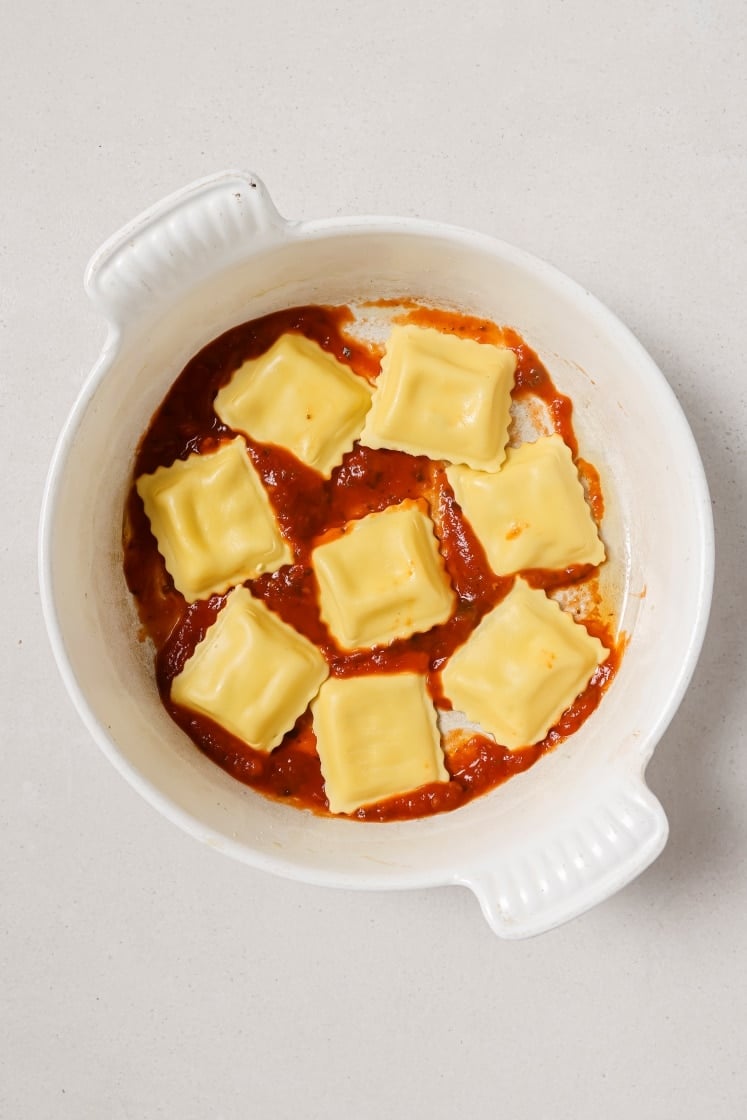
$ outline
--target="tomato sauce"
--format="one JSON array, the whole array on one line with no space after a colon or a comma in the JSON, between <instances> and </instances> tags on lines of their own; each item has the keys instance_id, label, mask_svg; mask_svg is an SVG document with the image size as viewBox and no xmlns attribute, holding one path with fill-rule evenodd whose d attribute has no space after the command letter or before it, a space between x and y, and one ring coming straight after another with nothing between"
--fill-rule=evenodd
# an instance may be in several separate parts
<instances>
[{"instance_id":1,"label":"tomato sauce","mask_svg":"<svg viewBox=\"0 0 747 1120\"><path fill-rule=\"evenodd\" d=\"M434 703L443 709L451 706L441 689L440 669L481 620L510 590L514 577L497 577L489 567L483 549L456 502L442 464L393 450L376 450L355 445L327 481L283 448L247 440L248 452L264 483L283 532L294 548L294 563L251 581L252 594L320 648L333 676L346 677L375 672L414 671L425 675ZM302 307L279 312L234 328L209 344L188 363L157 411L137 451L132 484L126 502L123 537L125 577L138 606L143 633L154 642L156 678L161 700L174 720L207 756L241 781L263 793L324 815L328 810L309 710L270 755L252 749L213 721L170 703L171 683L217 616L225 595L187 605L168 575L133 480L195 452L208 452L235 435L212 411L216 393L246 360L260 356L286 331L301 332L371 383L378 374L382 349L354 340L346 330L355 318L347 307ZM335 644L319 614L318 593L309 557L320 536L341 530L347 522L406 500L426 499L430 506L447 572L457 596L457 607L448 622L382 648L342 652ZM353 815L359 819L375 821L413 818L453 809L531 766L541 755L578 729L598 704L617 667L621 653L600 617L584 621L611 652L586 689L541 743L520 751L509 751L486 736L461 732L445 736L446 764L452 779L362 808ZM407 300L398 319L514 349L517 359L514 399L538 398L576 459L595 517L602 518L604 500L594 466L578 459L570 399L559 393L538 357L515 331L460 313L427 308ZM549 590L592 579L597 569L581 566L560 572L539 570L521 573L532 586Z\"/></svg>"}]
</instances>

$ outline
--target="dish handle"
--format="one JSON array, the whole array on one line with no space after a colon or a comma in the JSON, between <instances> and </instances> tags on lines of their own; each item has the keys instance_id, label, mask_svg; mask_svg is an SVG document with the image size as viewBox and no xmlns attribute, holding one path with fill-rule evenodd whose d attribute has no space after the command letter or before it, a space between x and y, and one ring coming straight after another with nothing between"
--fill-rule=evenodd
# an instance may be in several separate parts
<instances>
[{"instance_id":1,"label":"dish handle","mask_svg":"<svg viewBox=\"0 0 747 1120\"><path fill-rule=\"evenodd\" d=\"M163 307L224 268L245 258L250 247L253 252L259 244L280 240L289 225L279 214L259 177L242 171L227 171L192 183L146 211L105 242L89 262L83 284L92 303L119 332L129 325L160 313Z\"/></svg>"},{"instance_id":2,"label":"dish handle","mask_svg":"<svg viewBox=\"0 0 747 1120\"><path fill-rule=\"evenodd\" d=\"M566 817L553 828L551 836L529 848L504 853L458 881L475 892L484 916L495 933L504 938L523 938L541 933L580 915L627 884L651 864L665 846L669 827L663 808L639 776L626 775L601 791L598 787L582 807L576 803Z\"/></svg>"}]
</instances>

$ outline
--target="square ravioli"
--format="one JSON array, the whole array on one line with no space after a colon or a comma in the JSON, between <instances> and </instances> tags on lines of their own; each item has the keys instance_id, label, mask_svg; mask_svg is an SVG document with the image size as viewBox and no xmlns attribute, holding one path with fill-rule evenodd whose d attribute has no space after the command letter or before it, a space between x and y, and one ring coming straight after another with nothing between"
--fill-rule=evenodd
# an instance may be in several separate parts
<instances>
[{"instance_id":1,"label":"square ravioli","mask_svg":"<svg viewBox=\"0 0 747 1120\"><path fill-rule=\"evenodd\" d=\"M248 455L244 441L239 437L211 453L196 454L138 478L136 484L160 552L177 589L189 603L206 598L266 572L271 572L292 561L291 550L281 534L266 491Z\"/></svg>"},{"instance_id":2,"label":"square ravioli","mask_svg":"<svg viewBox=\"0 0 747 1120\"><path fill-rule=\"evenodd\" d=\"M605 558L605 551L569 449L560 436L555 434L508 450L505 463L497 474L477 472L462 466L448 467L446 473L458 503L485 550L488 561L496 574L506 575L529 569L564 569L573 565L600 564Z\"/></svg>"},{"instance_id":3,"label":"square ravioli","mask_svg":"<svg viewBox=\"0 0 747 1120\"><path fill-rule=\"evenodd\" d=\"M394 326L388 341L379 379L361 437L361 443L372 448L391 448L488 471L498 470L504 458L510 419L511 394L517 359L511 350L412 325Z\"/></svg>"},{"instance_id":4,"label":"square ravioli","mask_svg":"<svg viewBox=\"0 0 747 1120\"><path fill-rule=\"evenodd\" d=\"M494 736L497 742L512 751L540 742L587 685L596 669L608 657L608 649L542 591L532 589L522 580L517 578L510 593L483 619L464 644L450 658L442 673L443 690L453 706Z\"/></svg>"},{"instance_id":5,"label":"square ravioli","mask_svg":"<svg viewBox=\"0 0 747 1120\"><path fill-rule=\"evenodd\" d=\"M444 622L450 617L455 604L455 597L441 556L431 520L415 502L406 502L347 524L342 535L318 545L312 552L311 563L319 587L321 616L339 646L346 650L384 645Z\"/></svg>"},{"instance_id":6,"label":"square ravioli","mask_svg":"<svg viewBox=\"0 0 747 1120\"><path fill-rule=\"evenodd\" d=\"M231 592L226 603L171 685L171 698L174 703L206 716L255 749L268 752L278 745L308 706L328 674L327 664L316 647L272 612L246 588L238 587Z\"/></svg>"},{"instance_id":7,"label":"square ravioli","mask_svg":"<svg viewBox=\"0 0 747 1120\"><path fill-rule=\"evenodd\" d=\"M299 334L288 333L281 336L266 353L243 364L216 396L213 409L224 423L258 441L283 446L327 479L360 434L373 392L370 385L314 342Z\"/></svg>"},{"instance_id":8,"label":"square ravioli","mask_svg":"<svg viewBox=\"0 0 747 1120\"><path fill-rule=\"evenodd\" d=\"M324 683L312 705L313 723L329 807L332 813L350 813L364 805L412 791L427 783L449 781L441 747L434 706L426 690L424 677L411 673L375 675L343 679L331 678Z\"/></svg>"}]
</instances>

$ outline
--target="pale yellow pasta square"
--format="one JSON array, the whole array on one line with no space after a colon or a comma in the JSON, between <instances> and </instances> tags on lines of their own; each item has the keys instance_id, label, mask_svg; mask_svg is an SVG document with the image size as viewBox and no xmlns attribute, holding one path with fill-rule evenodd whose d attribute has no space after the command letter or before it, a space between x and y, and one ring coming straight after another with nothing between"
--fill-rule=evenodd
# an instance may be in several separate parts
<instances>
[{"instance_id":1,"label":"pale yellow pasta square","mask_svg":"<svg viewBox=\"0 0 747 1120\"><path fill-rule=\"evenodd\" d=\"M307 707L328 674L327 664L316 646L285 623L243 586L232 591L217 618L171 685L171 698L173 702L208 717L256 750L268 752L278 745Z\"/></svg>"},{"instance_id":2,"label":"pale yellow pasta square","mask_svg":"<svg viewBox=\"0 0 747 1120\"><path fill-rule=\"evenodd\" d=\"M287 333L280 337L266 353L243 364L216 396L213 409L224 423L258 441L282 446L327 478L360 434L371 400L372 390L368 383L314 342L297 333Z\"/></svg>"},{"instance_id":3,"label":"pale yellow pasta square","mask_svg":"<svg viewBox=\"0 0 747 1120\"><path fill-rule=\"evenodd\" d=\"M196 454L138 478L136 484L160 552L177 589L188 602L206 598L266 572L271 572L292 561L291 550L281 534L267 494L247 452L245 442L239 437L211 453Z\"/></svg>"},{"instance_id":4,"label":"pale yellow pasta square","mask_svg":"<svg viewBox=\"0 0 747 1120\"><path fill-rule=\"evenodd\" d=\"M608 656L608 649L542 591L531 589L522 579L517 579L509 595L489 613L447 663L442 673L443 691L454 707L495 737L497 742L512 751L541 741L587 685L596 669Z\"/></svg>"},{"instance_id":5,"label":"pale yellow pasta square","mask_svg":"<svg viewBox=\"0 0 747 1120\"><path fill-rule=\"evenodd\" d=\"M412 325L394 326L388 341L374 397L361 437L361 443L372 448L391 448L488 471L498 470L504 458L509 429L511 396L517 359L511 350Z\"/></svg>"},{"instance_id":6,"label":"pale yellow pasta square","mask_svg":"<svg viewBox=\"0 0 747 1120\"><path fill-rule=\"evenodd\" d=\"M435 708L426 690L424 678L414 673L374 675L344 679L329 678L312 704L313 723L329 807L332 813L350 813L364 805L412 791L427 783L448 781L437 725Z\"/></svg>"},{"instance_id":7,"label":"pale yellow pasta square","mask_svg":"<svg viewBox=\"0 0 747 1120\"><path fill-rule=\"evenodd\" d=\"M447 475L458 503L485 550L488 561L497 574L504 575L530 569L564 569L572 565L599 564L605 559L605 551L569 449L560 436L552 435L508 450L506 460L498 474L477 472L463 466L447 467Z\"/></svg>"},{"instance_id":8,"label":"pale yellow pasta square","mask_svg":"<svg viewBox=\"0 0 747 1120\"><path fill-rule=\"evenodd\" d=\"M349 523L341 536L317 546L312 553L311 562L319 586L321 615L339 646L348 649L384 645L446 621L452 613L455 597L439 551L431 520L415 503L407 502Z\"/></svg>"}]
</instances>

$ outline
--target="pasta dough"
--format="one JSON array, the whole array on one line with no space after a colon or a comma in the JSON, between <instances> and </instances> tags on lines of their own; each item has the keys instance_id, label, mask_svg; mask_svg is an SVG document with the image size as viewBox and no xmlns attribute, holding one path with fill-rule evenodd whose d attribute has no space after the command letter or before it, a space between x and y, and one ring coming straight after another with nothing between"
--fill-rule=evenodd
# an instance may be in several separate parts
<instances>
[{"instance_id":1,"label":"pasta dough","mask_svg":"<svg viewBox=\"0 0 747 1120\"><path fill-rule=\"evenodd\" d=\"M497 474L489 474L461 466L447 467L447 476L458 502L484 548L491 567L500 576L530 569L563 569L573 565L602 563L605 552L568 447L558 434L508 449L505 463Z\"/></svg>"},{"instance_id":2,"label":"pasta dough","mask_svg":"<svg viewBox=\"0 0 747 1120\"><path fill-rule=\"evenodd\" d=\"M588 684L595 670L608 656L607 649L542 591L532 589L518 577L511 591L480 623L467 640L450 658L442 673L443 690L454 706L493 735L498 743L514 750L539 742Z\"/></svg>"},{"instance_id":3,"label":"pasta dough","mask_svg":"<svg viewBox=\"0 0 747 1120\"><path fill-rule=\"evenodd\" d=\"M408 792L430 782L448 782L449 778L444 762L433 703L427 693L424 678L411 672L326 680L312 705L313 723L329 807L332 813L350 813L363 805Z\"/></svg>"},{"instance_id":4,"label":"pasta dough","mask_svg":"<svg viewBox=\"0 0 747 1120\"><path fill-rule=\"evenodd\" d=\"M299 334L287 333L281 336L264 355L244 363L217 394L214 405L215 412L224 423L258 441L285 446L299 459L328 478L360 433L371 402L372 389L367 382L312 341Z\"/></svg>"},{"instance_id":5,"label":"pasta dough","mask_svg":"<svg viewBox=\"0 0 747 1120\"><path fill-rule=\"evenodd\" d=\"M320 590L320 612L332 635L344 650L387 644L446 621L452 612L455 599L438 547L431 520L415 502L405 502L348 524L342 535L315 548L310 558Z\"/></svg>"},{"instance_id":6,"label":"pasta dough","mask_svg":"<svg viewBox=\"0 0 747 1120\"><path fill-rule=\"evenodd\" d=\"M271 572L292 561L291 550L282 536L263 485L248 455L244 441L239 437L211 453L192 455L137 479L136 488L143 502L153 535L177 590L190 602L216 594L265 572Z\"/></svg>"},{"instance_id":7,"label":"pasta dough","mask_svg":"<svg viewBox=\"0 0 747 1120\"><path fill-rule=\"evenodd\" d=\"M372 405L361 436L361 443L372 448L386 447L453 463L463 463L480 470L496 471L504 459L510 416L509 412L517 358L511 350L412 325L393 327L388 343Z\"/></svg>"},{"instance_id":8,"label":"pasta dough","mask_svg":"<svg viewBox=\"0 0 747 1120\"><path fill-rule=\"evenodd\" d=\"M279 744L315 695L328 674L327 664L315 646L272 612L246 588L238 587L232 591L217 618L171 685L171 698L173 702L207 716L258 751L270 751Z\"/></svg>"}]
</instances>

